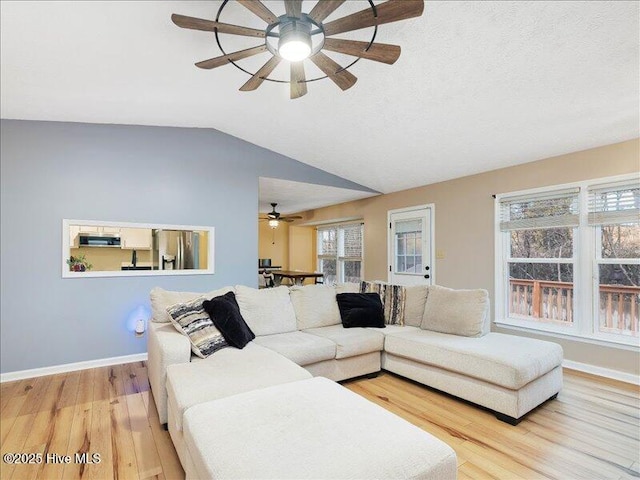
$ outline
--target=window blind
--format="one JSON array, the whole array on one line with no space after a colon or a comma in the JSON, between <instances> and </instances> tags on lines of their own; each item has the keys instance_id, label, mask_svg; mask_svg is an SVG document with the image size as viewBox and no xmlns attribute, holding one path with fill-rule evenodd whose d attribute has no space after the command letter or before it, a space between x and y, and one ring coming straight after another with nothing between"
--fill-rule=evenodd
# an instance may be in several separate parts
<instances>
[{"instance_id":1,"label":"window blind","mask_svg":"<svg viewBox=\"0 0 640 480\"><path fill-rule=\"evenodd\" d=\"M530 229L568 227L577 227L579 223L579 215L578 188L557 191L542 195L533 195L501 198L500 203L500 231Z\"/></svg>"},{"instance_id":2,"label":"window blind","mask_svg":"<svg viewBox=\"0 0 640 480\"><path fill-rule=\"evenodd\" d=\"M588 205L588 220L590 225L640 223L640 181L632 181L606 185L594 186L589 188Z\"/></svg>"},{"instance_id":3,"label":"window blind","mask_svg":"<svg viewBox=\"0 0 640 480\"><path fill-rule=\"evenodd\" d=\"M346 225L339 227L343 240L340 244L341 248L340 256L344 258L362 258L362 224L356 224Z\"/></svg>"},{"instance_id":4,"label":"window blind","mask_svg":"<svg viewBox=\"0 0 640 480\"><path fill-rule=\"evenodd\" d=\"M410 233L417 233L422 231L422 219L415 220L400 220L395 223L395 234Z\"/></svg>"}]
</instances>

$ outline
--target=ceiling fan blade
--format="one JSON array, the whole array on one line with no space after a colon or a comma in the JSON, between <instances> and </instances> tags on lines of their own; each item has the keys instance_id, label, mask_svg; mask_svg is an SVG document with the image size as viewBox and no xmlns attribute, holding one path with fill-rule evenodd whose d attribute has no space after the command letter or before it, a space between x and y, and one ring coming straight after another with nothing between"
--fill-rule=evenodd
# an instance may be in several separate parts
<instances>
[{"instance_id":1,"label":"ceiling fan blade","mask_svg":"<svg viewBox=\"0 0 640 480\"><path fill-rule=\"evenodd\" d=\"M304 217L295 215L293 216L280 217L280 220L282 220L286 222L290 222L294 221L298 219L302 219Z\"/></svg>"},{"instance_id":2,"label":"ceiling fan blade","mask_svg":"<svg viewBox=\"0 0 640 480\"><path fill-rule=\"evenodd\" d=\"M216 28L219 32L238 35L264 38L266 33L262 30L254 29L240 26L227 24L213 21L186 16L178 14L172 14L171 18L174 24L182 28L213 32Z\"/></svg>"},{"instance_id":3,"label":"ceiling fan blade","mask_svg":"<svg viewBox=\"0 0 640 480\"><path fill-rule=\"evenodd\" d=\"M323 49L358 57L389 64L393 64L399 58L401 51L401 46L377 43L373 43L367 51L366 49L370 42L348 40L342 39L326 38Z\"/></svg>"},{"instance_id":4,"label":"ceiling fan blade","mask_svg":"<svg viewBox=\"0 0 640 480\"><path fill-rule=\"evenodd\" d=\"M271 73L276 67L280 63L281 59L279 56L274 56L266 62L240 89L240 91L252 91L257 89Z\"/></svg>"},{"instance_id":5,"label":"ceiling fan blade","mask_svg":"<svg viewBox=\"0 0 640 480\"><path fill-rule=\"evenodd\" d=\"M334 61L321 52L319 52L309 58L321 70L335 83L343 90L345 90L353 86L356 82L357 78L347 70L343 70L338 72L342 67Z\"/></svg>"},{"instance_id":6,"label":"ceiling fan blade","mask_svg":"<svg viewBox=\"0 0 640 480\"><path fill-rule=\"evenodd\" d=\"M376 6L377 17L374 16L371 8L366 9L339 19L330 22L324 26L326 36L329 36L349 31L357 30L375 25L390 23L422 15L424 8L424 0L390 0Z\"/></svg>"},{"instance_id":7,"label":"ceiling fan blade","mask_svg":"<svg viewBox=\"0 0 640 480\"><path fill-rule=\"evenodd\" d=\"M197 67L205 69L212 69L226 64L230 61L235 61L265 52L267 49L266 45L261 45L256 47L251 48L235 52L225 55L202 61L195 64Z\"/></svg>"},{"instance_id":8,"label":"ceiling fan blade","mask_svg":"<svg viewBox=\"0 0 640 480\"><path fill-rule=\"evenodd\" d=\"M317 22L322 22L326 18L345 2L345 0L319 0L309 14L312 19Z\"/></svg>"},{"instance_id":9,"label":"ceiling fan blade","mask_svg":"<svg viewBox=\"0 0 640 480\"><path fill-rule=\"evenodd\" d=\"M303 60L298 62L291 62L290 69L290 98L293 99L303 96L307 93L307 88L306 79Z\"/></svg>"},{"instance_id":10,"label":"ceiling fan blade","mask_svg":"<svg viewBox=\"0 0 640 480\"><path fill-rule=\"evenodd\" d=\"M284 0L286 12L287 16L296 18L300 18L301 12L301 8L302 0Z\"/></svg>"},{"instance_id":11,"label":"ceiling fan blade","mask_svg":"<svg viewBox=\"0 0 640 480\"><path fill-rule=\"evenodd\" d=\"M266 7L261 1L257 0L239 0L237 1L246 8L269 24L273 23L277 20L277 16Z\"/></svg>"}]
</instances>

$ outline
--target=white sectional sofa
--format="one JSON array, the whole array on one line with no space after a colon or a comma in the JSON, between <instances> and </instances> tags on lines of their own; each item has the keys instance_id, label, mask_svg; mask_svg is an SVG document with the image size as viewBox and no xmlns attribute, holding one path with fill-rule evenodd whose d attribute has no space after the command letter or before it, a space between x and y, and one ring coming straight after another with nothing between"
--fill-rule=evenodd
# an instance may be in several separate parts
<instances>
[{"instance_id":1,"label":"white sectional sofa","mask_svg":"<svg viewBox=\"0 0 640 480\"><path fill-rule=\"evenodd\" d=\"M243 349L225 348L204 359L191 355L189 340L167 322L166 307L203 294L172 292L154 289L151 296L154 317L149 329L148 350L149 378L161 422L166 423L183 465L197 479L212 467L192 443L198 438L197 429L185 432L183 428L196 405L214 404L221 399L291 385L319 376L338 381L375 373L383 369L493 410L498 418L515 425L527 412L556 395L562 386L562 348L554 343L489 332L488 300L485 292L456 292L440 287L407 287L404 305L403 325L388 325L384 328L343 328L336 298L337 293L360 292L359 284L344 284L336 287L317 285L256 290L243 286L230 287L205 294L208 298L233 290L243 318L257 337ZM421 472L416 478L452 478L435 475L436 470ZM440 450L443 463L450 453ZM210 406L207 411L212 412L218 407Z\"/></svg>"}]
</instances>

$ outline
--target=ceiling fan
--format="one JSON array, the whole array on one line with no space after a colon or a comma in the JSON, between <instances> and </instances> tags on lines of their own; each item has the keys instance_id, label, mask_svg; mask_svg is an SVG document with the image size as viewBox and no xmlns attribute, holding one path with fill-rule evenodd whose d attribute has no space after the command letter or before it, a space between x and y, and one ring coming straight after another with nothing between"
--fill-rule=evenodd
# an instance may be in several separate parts
<instances>
[{"instance_id":1,"label":"ceiling fan","mask_svg":"<svg viewBox=\"0 0 640 480\"><path fill-rule=\"evenodd\" d=\"M267 23L263 30L219 22L221 15L229 0L224 0L218 10L215 21L174 14L170 17L176 25L182 28L214 32L216 41L223 55L195 63L198 68L211 69L230 64L252 76L239 90L246 91L256 90L265 80L274 82L290 84L290 96L293 100L307 94L307 83L329 77L342 91L352 87L358 79L348 69L362 58L392 65L399 58L401 50L400 46L374 42L379 25L421 16L424 9L424 0L391 0L375 5L372 0L367 0L369 7L358 12L324 23L325 19L343 4L346 0L319 0L308 13L302 12L302 0L283 0L286 14L277 16L260 0L235 0ZM220 33L265 39L260 44L247 49L226 53L220 39ZM239 60L267 52L271 53L271 57L257 72L251 72L236 64ZM339 34L362 29L374 26L370 41L356 41L332 37ZM290 77L288 81L268 78L282 60L290 61ZM342 66L323 53L323 49L357 58L349 64ZM308 79L305 73L304 61L308 57L325 75Z\"/></svg>"},{"instance_id":2,"label":"ceiling fan","mask_svg":"<svg viewBox=\"0 0 640 480\"><path fill-rule=\"evenodd\" d=\"M260 220L268 221L271 228L277 228L280 221L289 223L295 221L293 220L302 219L302 216L283 216L278 212L276 210L277 203L271 203L272 211L267 213L265 217L261 217Z\"/></svg>"}]
</instances>

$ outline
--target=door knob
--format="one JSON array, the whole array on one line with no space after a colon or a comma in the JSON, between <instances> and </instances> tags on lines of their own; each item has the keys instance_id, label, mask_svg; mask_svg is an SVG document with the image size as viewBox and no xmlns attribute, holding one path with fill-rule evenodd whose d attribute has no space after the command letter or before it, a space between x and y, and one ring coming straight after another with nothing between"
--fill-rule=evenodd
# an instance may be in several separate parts
<instances>
[{"instance_id":1,"label":"door knob","mask_svg":"<svg viewBox=\"0 0 640 480\"><path fill-rule=\"evenodd\" d=\"M427 271L431 268L429 266L425 266L425 270L427 270Z\"/></svg>"},{"instance_id":2,"label":"door knob","mask_svg":"<svg viewBox=\"0 0 640 480\"><path fill-rule=\"evenodd\" d=\"M425 274L424 277L425 279L429 279L430 277L430 275L429 274Z\"/></svg>"}]
</instances>

